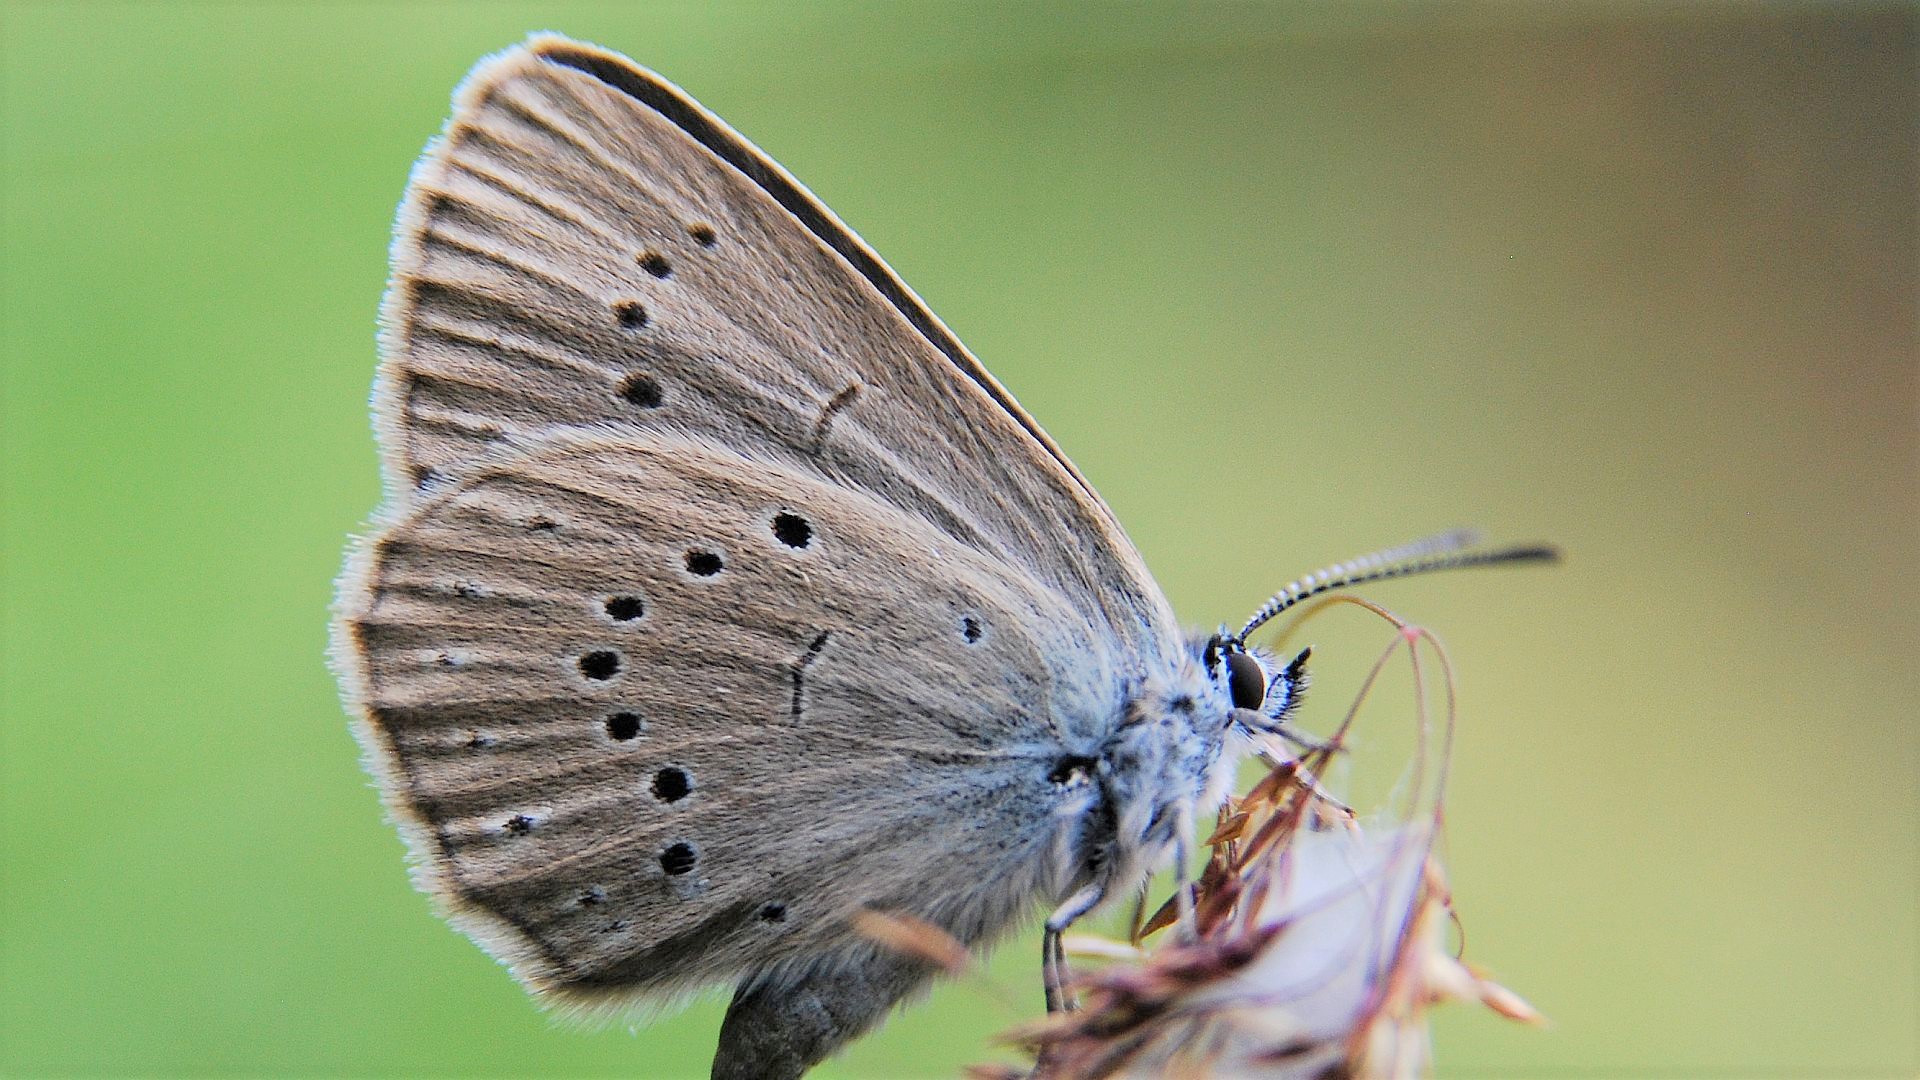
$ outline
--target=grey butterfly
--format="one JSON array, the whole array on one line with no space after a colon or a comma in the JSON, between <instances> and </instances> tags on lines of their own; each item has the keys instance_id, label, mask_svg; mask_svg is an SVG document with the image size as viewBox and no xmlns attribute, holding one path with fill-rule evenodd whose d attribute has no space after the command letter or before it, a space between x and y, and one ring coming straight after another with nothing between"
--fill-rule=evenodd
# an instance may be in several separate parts
<instances>
[{"instance_id":1,"label":"grey butterfly","mask_svg":"<svg viewBox=\"0 0 1920 1080\"><path fill-rule=\"evenodd\" d=\"M1114 516L1053 442L875 254L787 173L676 88L618 54L546 34L481 62L455 94L452 119L415 168L397 223L374 403L388 494L374 530L351 554L336 608L334 658L368 763L413 854L417 882L447 914L544 1000L606 1011L718 984L736 987L712 1071L716 1077L799 1076L932 978L930 962L877 946L852 925L868 909L926 919L968 945L986 945L1047 900L1048 1004L1060 1008L1058 931L1184 850L1194 818L1217 807L1241 751L1284 728L1306 672L1244 644L1261 621L1311 592L1418 569L1533 558L1523 551L1462 554L1457 537L1397 550L1294 583L1237 633L1185 634Z\"/></svg>"}]
</instances>

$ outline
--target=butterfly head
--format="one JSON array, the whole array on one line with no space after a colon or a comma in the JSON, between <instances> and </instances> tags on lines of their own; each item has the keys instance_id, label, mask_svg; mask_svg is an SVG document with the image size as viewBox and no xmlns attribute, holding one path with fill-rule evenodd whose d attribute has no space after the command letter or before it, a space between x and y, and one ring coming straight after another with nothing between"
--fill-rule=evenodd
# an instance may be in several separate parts
<instances>
[{"instance_id":1,"label":"butterfly head","mask_svg":"<svg viewBox=\"0 0 1920 1080\"><path fill-rule=\"evenodd\" d=\"M1308 682L1306 664L1312 650L1304 649L1286 662L1266 651L1250 647L1224 630L1209 637L1200 650L1201 664L1215 691L1215 698L1228 704L1223 726L1248 734L1278 734L1302 701Z\"/></svg>"},{"instance_id":2,"label":"butterfly head","mask_svg":"<svg viewBox=\"0 0 1920 1080\"><path fill-rule=\"evenodd\" d=\"M1552 561L1556 552L1542 544L1472 552L1473 534L1458 531L1375 553L1300 578L1272 597L1239 629L1192 635L1129 682L1106 738L1062 760L1075 767L1059 767L1063 820L1072 822L1055 882L1075 886L1090 879L1107 884L1109 896L1136 885L1166 854L1177 851L1188 824L1221 805L1241 755L1278 737L1308 749L1322 746L1291 728L1290 718L1301 705L1308 682L1308 649L1287 658L1247 642L1268 621L1325 593L1384 579L1445 569Z\"/></svg>"},{"instance_id":3,"label":"butterfly head","mask_svg":"<svg viewBox=\"0 0 1920 1080\"><path fill-rule=\"evenodd\" d=\"M1240 758L1261 736L1277 734L1300 703L1306 685L1305 650L1287 662L1222 633L1189 637L1165 669L1146 674L1128 690L1118 724L1103 743L1081 757L1066 758L1055 783L1084 782L1067 817L1077 823L1062 888L1093 877L1104 877L1120 891L1152 869L1194 819L1211 813L1221 802Z\"/></svg>"}]
</instances>

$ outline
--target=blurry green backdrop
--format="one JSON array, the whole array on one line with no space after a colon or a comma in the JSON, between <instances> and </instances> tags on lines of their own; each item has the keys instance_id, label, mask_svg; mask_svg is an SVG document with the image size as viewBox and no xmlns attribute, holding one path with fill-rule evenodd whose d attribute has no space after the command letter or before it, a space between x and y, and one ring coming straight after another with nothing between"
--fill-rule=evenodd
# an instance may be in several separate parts
<instances>
[{"instance_id":1,"label":"blurry green backdrop","mask_svg":"<svg viewBox=\"0 0 1920 1080\"><path fill-rule=\"evenodd\" d=\"M4 158L4 638L0 638L0 1071L12 1074L703 1074L722 1006L706 1000L640 1033L559 1026L410 889L322 661L339 552L378 497L366 403L390 217L412 162L474 60L543 27L617 47L680 83L793 170L882 252L1041 419L1115 506L1186 620L1232 620L1309 566L1462 522L1564 543L1572 558L1559 572L1446 576L1367 591L1446 638L1465 679L1449 849L1468 953L1554 1018L1544 1032L1455 1007L1436 1026L1444 1075L1912 1075L1916 1069L1916 566L1920 564L1920 358L1916 358L1916 10L1912 5L1286 6L943 4L64 5L10 2L0 14ZM1031 937L1000 951L985 982L949 985L821 1072L832 1077L950 1075L1037 1006ZM1379 634L1334 650L1317 638L1332 683L1305 722L1330 727L1344 670L1372 656Z\"/></svg>"}]
</instances>

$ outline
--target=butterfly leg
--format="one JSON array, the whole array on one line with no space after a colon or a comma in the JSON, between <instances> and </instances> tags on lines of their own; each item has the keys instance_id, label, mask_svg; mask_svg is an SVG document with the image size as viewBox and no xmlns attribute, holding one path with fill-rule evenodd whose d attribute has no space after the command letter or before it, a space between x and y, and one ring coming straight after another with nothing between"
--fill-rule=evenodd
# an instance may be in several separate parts
<instances>
[{"instance_id":1,"label":"butterfly leg","mask_svg":"<svg viewBox=\"0 0 1920 1080\"><path fill-rule=\"evenodd\" d=\"M1066 992L1067 972L1062 936L1066 928L1097 906L1106 896L1103 882L1095 881L1076 893L1057 908L1046 921L1043 939L1043 981L1048 1013L1072 1010L1074 1004Z\"/></svg>"},{"instance_id":2,"label":"butterfly leg","mask_svg":"<svg viewBox=\"0 0 1920 1080\"><path fill-rule=\"evenodd\" d=\"M1043 983L1047 1012L1052 1013L1069 1009L1063 992L1065 964L1064 953L1059 934L1049 929L1043 933L1042 952Z\"/></svg>"},{"instance_id":3,"label":"butterfly leg","mask_svg":"<svg viewBox=\"0 0 1920 1080\"><path fill-rule=\"evenodd\" d=\"M750 976L737 990L722 1025L711 1074L713 1080L793 1080L880 1021L891 1007L928 982L937 968L924 959L882 951L861 958L833 957L794 971Z\"/></svg>"},{"instance_id":4,"label":"butterfly leg","mask_svg":"<svg viewBox=\"0 0 1920 1080\"><path fill-rule=\"evenodd\" d=\"M1174 852L1175 898L1177 914L1177 934L1184 944L1198 939L1193 890L1189 874L1190 846L1193 827L1192 804L1183 802L1176 808L1176 821L1174 839Z\"/></svg>"}]
</instances>

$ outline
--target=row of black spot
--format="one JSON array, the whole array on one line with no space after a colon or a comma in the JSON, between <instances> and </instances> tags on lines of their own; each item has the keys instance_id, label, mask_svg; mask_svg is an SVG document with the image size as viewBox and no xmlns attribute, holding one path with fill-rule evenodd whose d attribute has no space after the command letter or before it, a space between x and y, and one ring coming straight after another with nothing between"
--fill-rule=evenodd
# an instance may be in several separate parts
<instances>
[{"instance_id":1,"label":"row of black spot","mask_svg":"<svg viewBox=\"0 0 1920 1080\"><path fill-rule=\"evenodd\" d=\"M814 531L807 519L795 513L782 511L771 520L771 531L777 540L790 548L803 549L811 545ZM623 663L621 655L616 650L600 649L584 653L577 662L582 676L593 681L608 681L620 672ZM615 595L604 600L603 609L609 618L617 622L633 622L645 615L645 603L640 597L629 595ZM701 577L717 576L724 568L724 561L718 553L698 549L686 552L685 564L688 572ZM968 641L978 640L978 624L968 619L966 631Z\"/></svg>"},{"instance_id":2,"label":"row of black spot","mask_svg":"<svg viewBox=\"0 0 1920 1080\"><path fill-rule=\"evenodd\" d=\"M657 380L647 373L635 372L625 377L617 387L618 396L634 405L644 408L658 408L664 403L664 395ZM624 331L644 330L652 321L652 316L643 302L635 299L622 299L611 303L611 309L616 322ZM671 262L659 251L650 248L640 251L635 257L636 264L653 278L665 280L672 277L674 272ZM702 247L710 249L717 245L718 237L713 227L705 223L694 223L687 226L688 235Z\"/></svg>"},{"instance_id":3,"label":"row of black spot","mask_svg":"<svg viewBox=\"0 0 1920 1080\"><path fill-rule=\"evenodd\" d=\"M648 372L632 372L622 379L616 390L621 399L641 408L659 408L666 397L658 381ZM685 799L694 788L691 775L679 767L669 766L656 771L651 788L654 797L667 804ZM698 849L689 841L676 841L662 850L658 858L664 874L677 877L693 872L698 862ZM593 650L582 655L578 662L580 672L591 681L607 681L622 669L621 654L612 650ZM776 516L772 525L774 536L787 546L798 549L809 546L812 536L812 526L801 516L784 512ZM622 299L611 306L618 326L630 331L642 330L652 322L651 314L640 300ZM605 720L607 734L616 741L629 741L639 736L646 726L639 715L628 710L610 713ZM604 611L616 622L635 622L645 614L645 604L639 597L622 595L605 600ZM687 552L685 566L695 576L710 577L720 573L724 562L718 553L696 550ZM673 276L672 264L663 254L648 248L636 256L637 265L657 280ZM718 242L717 232L704 222L687 226L688 235L702 247L713 248ZM786 905L771 901L760 908L759 918L767 922L783 922L786 917ZM534 825L532 817L516 814L507 821L506 830L513 835L526 835ZM583 891L577 899L581 906L595 906L605 900L605 891L596 885Z\"/></svg>"}]
</instances>

